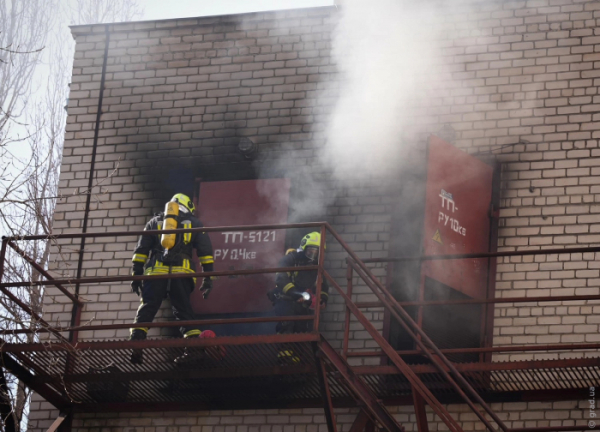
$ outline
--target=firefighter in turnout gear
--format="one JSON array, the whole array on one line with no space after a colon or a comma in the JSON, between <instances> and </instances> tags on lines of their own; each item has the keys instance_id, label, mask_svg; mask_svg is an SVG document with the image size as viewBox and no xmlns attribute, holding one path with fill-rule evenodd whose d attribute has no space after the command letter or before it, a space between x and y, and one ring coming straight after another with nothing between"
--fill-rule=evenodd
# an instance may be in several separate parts
<instances>
[{"instance_id":1,"label":"firefighter in turnout gear","mask_svg":"<svg viewBox=\"0 0 600 432\"><path fill-rule=\"evenodd\" d=\"M317 270L310 271L282 272L276 273L276 288L269 293L269 297L274 304L275 315L282 316L311 315L316 305L316 292ZM321 235L317 232L311 232L302 238L300 246L297 250L291 249L286 254L279 262L278 267L300 267L318 264L319 249L321 242ZM309 321L285 321L277 324L276 330L278 334L300 333L309 331ZM300 360L289 347L281 347L278 356L279 360L284 363L296 363ZM320 303L322 310L327 305L329 287L324 279L321 288Z\"/></svg>"},{"instance_id":2,"label":"firefighter in turnout gear","mask_svg":"<svg viewBox=\"0 0 600 432\"><path fill-rule=\"evenodd\" d=\"M212 246L209 236L203 232L189 232L181 234L141 235L132 258L132 275L156 275L190 273L197 272L191 255L195 249L204 272L213 271L214 263ZM177 320L195 320L189 297L195 288L195 278L186 278L132 281L132 291L142 298L133 324L140 325L131 329L130 340L145 340L149 329L140 324L147 322L152 322L164 299L168 294L172 303L173 313ZM203 227L201 223L193 214L195 207L192 201L185 194L176 194L167 205L165 213L158 213L145 225L145 230L155 230ZM203 332L197 327L181 327L181 332L184 338L199 337ZM135 349L131 355L131 363L141 364L143 360L142 349ZM212 281L208 278L204 278L201 290L206 299L212 288ZM175 359L175 363L183 363L193 358L187 348L183 355ZM206 331L202 337L214 337L214 332Z\"/></svg>"}]
</instances>

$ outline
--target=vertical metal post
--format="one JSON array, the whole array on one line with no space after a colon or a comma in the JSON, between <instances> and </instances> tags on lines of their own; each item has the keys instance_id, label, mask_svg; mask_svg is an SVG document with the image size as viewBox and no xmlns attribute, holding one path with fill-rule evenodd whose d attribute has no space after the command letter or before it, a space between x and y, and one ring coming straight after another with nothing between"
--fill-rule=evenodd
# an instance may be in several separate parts
<instances>
[{"instance_id":1,"label":"vertical metal post","mask_svg":"<svg viewBox=\"0 0 600 432\"><path fill-rule=\"evenodd\" d=\"M421 276L420 287L418 297L419 302L425 302L425 276L422 272ZM423 319L424 309L423 311L424 306L419 305L417 311L417 324L420 329L423 329ZM421 335L417 333L416 337L421 341Z\"/></svg>"},{"instance_id":2,"label":"vertical metal post","mask_svg":"<svg viewBox=\"0 0 600 432\"><path fill-rule=\"evenodd\" d=\"M83 234L87 233L90 208L91 204L92 190L94 186L95 167L100 128L101 117L103 112L103 103L110 39L109 25L105 24L105 43L103 60L101 72L100 85L95 123L93 142L86 200L82 230ZM81 279L83 272L83 258L85 251L86 237L82 236L80 241L79 254L76 279ZM81 318L81 307L74 303L72 308L71 327L79 326ZM78 340L78 331L70 332L69 340L75 344ZM75 296L79 299L80 282L75 285Z\"/></svg>"},{"instance_id":3,"label":"vertical metal post","mask_svg":"<svg viewBox=\"0 0 600 432\"><path fill-rule=\"evenodd\" d=\"M412 390L413 402L417 423L418 432L429 432L428 425L427 416L426 418L425 402L421 395L411 386Z\"/></svg>"},{"instance_id":4,"label":"vertical metal post","mask_svg":"<svg viewBox=\"0 0 600 432\"><path fill-rule=\"evenodd\" d=\"M346 305L345 307L345 320L344 331L343 346L342 355L344 359L347 359L349 340L350 311ZM353 271L352 266L348 264L347 267L346 277L347 279L347 293L348 297L352 298L352 293L353 285L352 287Z\"/></svg>"},{"instance_id":5,"label":"vertical metal post","mask_svg":"<svg viewBox=\"0 0 600 432\"><path fill-rule=\"evenodd\" d=\"M391 334L390 336L391 328L391 315L389 311L384 307L383 327L382 332L385 339L389 342L391 341ZM392 289L392 282L394 271L394 262L389 262L386 267L386 275L385 286L391 293ZM380 364L384 365L388 364L387 358L383 357L380 360Z\"/></svg>"},{"instance_id":6,"label":"vertical metal post","mask_svg":"<svg viewBox=\"0 0 600 432\"><path fill-rule=\"evenodd\" d=\"M325 414L328 430L330 432L337 432L336 425L331 396L325 365L322 358L322 354L317 344L318 343L313 343L313 347L317 369L317 373L321 389Z\"/></svg>"},{"instance_id":7,"label":"vertical metal post","mask_svg":"<svg viewBox=\"0 0 600 432\"><path fill-rule=\"evenodd\" d=\"M95 173L95 166L103 104L110 38L109 24L105 26L105 43L101 75L94 134L90 167L86 200L82 229L82 233L87 233L88 223L92 192ZM76 279L81 279L83 272L83 257L85 252L86 236L81 237ZM75 301L73 304L71 318L71 327L80 326L82 309ZM68 353L65 366L65 376L75 369L76 357ZM60 425L60 431L70 431L72 427L72 416L67 416L66 421ZM70 331L69 340L72 343L77 343L79 331ZM76 283L74 296L79 300L80 283Z\"/></svg>"},{"instance_id":8,"label":"vertical metal post","mask_svg":"<svg viewBox=\"0 0 600 432\"><path fill-rule=\"evenodd\" d=\"M324 257L326 229L324 225L321 228L321 243L319 247L318 267L318 271L316 285L316 298L315 315L313 323L313 331L317 332L319 331L320 315L320 301L322 288L323 276Z\"/></svg>"}]
</instances>

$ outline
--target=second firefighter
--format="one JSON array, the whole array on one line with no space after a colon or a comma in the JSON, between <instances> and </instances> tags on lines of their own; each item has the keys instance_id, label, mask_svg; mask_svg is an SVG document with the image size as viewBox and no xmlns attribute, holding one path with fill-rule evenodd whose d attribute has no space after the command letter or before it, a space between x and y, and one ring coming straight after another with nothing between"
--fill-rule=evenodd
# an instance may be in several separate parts
<instances>
[{"instance_id":1,"label":"second firefighter","mask_svg":"<svg viewBox=\"0 0 600 432\"><path fill-rule=\"evenodd\" d=\"M274 304L275 315L284 316L311 315L316 305L316 295L317 270L281 272L276 273L276 288L268 294ZM279 262L278 267L299 267L316 265L318 261L321 236L319 232L312 232L303 237L297 250L290 250ZM310 321L284 321L277 324L276 330L278 334L286 334L306 332L310 330ZM323 279L319 301L322 310L327 306L329 288L328 284ZM278 354L280 360L289 360L294 361L295 357L291 350L283 349Z\"/></svg>"}]
</instances>

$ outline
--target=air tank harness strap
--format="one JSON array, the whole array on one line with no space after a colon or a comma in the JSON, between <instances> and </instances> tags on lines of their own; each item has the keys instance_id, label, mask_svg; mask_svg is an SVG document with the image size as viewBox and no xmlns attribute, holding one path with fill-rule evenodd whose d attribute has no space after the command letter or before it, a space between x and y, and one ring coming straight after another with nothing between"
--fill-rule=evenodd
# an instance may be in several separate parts
<instances>
[{"instance_id":1,"label":"air tank harness strap","mask_svg":"<svg viewBox=\"0 0 600 432\"><path fill-rule=\"evenodd\" d=\"M166 294L167 295L169 295L170 294L171 278L169 278L167 283ZM169 275L172 274L172 266L173 265L169 264L169 271L168 273Z\"/></svg>"}]
</instances>

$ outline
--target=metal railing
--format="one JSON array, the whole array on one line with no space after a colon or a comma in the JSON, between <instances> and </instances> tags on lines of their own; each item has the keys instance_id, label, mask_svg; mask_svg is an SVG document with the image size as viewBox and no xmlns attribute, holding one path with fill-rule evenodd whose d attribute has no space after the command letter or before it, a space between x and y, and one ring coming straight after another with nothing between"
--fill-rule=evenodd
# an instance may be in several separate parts
<instances>
[{"instance_id":1,"label":"metal railing","mask_svg":"<svg viewBox=\"0 0 600 432\"><path fill-rule=\"evenodd\" d=\"M405 310L404 305L421 307L437 304L482 304L585 300L599 300L600 296L518 297L499 299L474 299L445 302L434 301L398 302L391 293L371 271L364 262L383 262L448 259L485 258L542 254L598 252L600 247L502 252L487 254L472 254L361 260L327 222L318 223L200 228L172 230L66 234L52 236L52 240L198 232L244 231L268 229L319 228L323 239L330 234L348 255L348 285L345 291L324 268L325 253L324 244L320 246L319 261L315 266L187 273L162 275L86 277L55 279L17 246L16 242L48 239L44 236L31 236L3 238L0 253L0 291L16 304L30 314L37 327L23 330L3 330L1 334L50 333L58 338L59 343L43 346L45 350L74 349L75 344L80 349L106 349L149 348L163 346L177 347L192 346L213 346L219 344L264 343L280 343L286 340L318 342L321 306L317 300L313 316L281 316L144 323L145 327L160 328L187 325L241 324L289 321L312 321L313 331L306 334L241 336L199 340L168 340L85 342L77 340L79 332L86 331L130 328L133 324L81 325L81 310L84 305L78 295L69 291L66 287L79 284L123 282L140 280L263 274L285 271L317 271L316 298L320 298L323 280L327 280L345 302L345 326L342 350L344 357L368 357L385 356L410 383L412 389L430 405L451 431L460 432L461 427L401 356L409 354L418 354L427 357L431 364L489 430L495 430L492 421L503 431L509 430L478 393L445 355L457 352L494 352L518 350L526 347L493 347L440 350ZM71 302L75 319L74 325L62 328L53 327L10 292L11 287L33 286L56 286ZM409 351L396 351L360 310L366 307L383 307L402 327L419 348ZM35 281L2 282L6 253L9 246L47 279ZM352 314L380 347L379 351L350 352L348 348L350 320ZM352 281L355 273L377 298L377 302L353 302L352 297ZM12 352L25 363L26 358L17 352L38 350L40 344L19 344L13 347L7 344L2 347L2 352ZM571 349L598 348L600 344L573 344ZM559 349L552 345L528 347L530 351ZM62 335L68 332L69 338Z\"/></svg>"},{"instance_id":2,"label":"metal railing","mask_svg":"<svg viewBox=\"0 0 600 432\"><path fill-rule=\"evenodd\" d=\"M81 326L81 311L84 305L77 294L71 292L64 286L97 283L107 283L167 279L253 275L295 271L312 271L317 270L318 274L315 298L320 298L322 281L322 272L324 260L324 249L321 245L318 265L286 268L271 268L174 274L69 278L59 279L53 277L14 243L18 241L50 240L128 236L169 234L203 232L244 231L273 229L310 228L320 228L321 234L325 239L326 227L324 223L304 223L300 224L280 224L224 227L208 227L184 229L146 231L142 230L117 232L65 234L46 236L3 237L0 252L0 291L31 316L34 329L2 330L0 334L51 333L64 343L68 340L62 333L69 332L69 343L77 343L79 331L132 328L132 324L92 325ZM73 326L58 328L51 325L13 294L8 288L23 287L29 286L56 286L72 303L72 314L75 318ZM2 282L7 247L12 249L37 270L46 280L34 281ZM312 321L314 331L318 329L320 317L320 302L316 302L315 311L312 316L293 317L289 316L271 317L236 318L213 320L196 320L186 321L185 325L242 324L250 324L287 321ZM144 327L169 327L180 326L182 322L158 322L154 323L144 323Z\"/></svg>"},{"instance_id":3,"label":"metal railing","mask_svg":"<svg viewBox=\"0 0 600 432\"><path fill-rule=\"evenodd\" d=\"M600 293L590 295L576 295L500 297L478 299L474 298L455 300L443 300L395 301L401 307L417 307L419 316L422 312L423 308L429 306L480 305L484 308L491 305L506 304L544 303L600 300ZM507 251L484 253L479 253L382 258L362 259L363 264L390 264L403 262L420 261L478 259L508 257L523 257L521 256L579 254L600 252L600 246L586 247L515 251ZM572 350L600 350L600 343L555 343L550 344L491 346L464 348L448 348L439 350L445 354L475 354L521 352L528 352ZM381 351L349 350L350 312L346 307L342 354L345 358L376 357L385 357L385 353ZM347 274L347 295L352 296L354 273L357 267L355 263L349 262ZM383 301L354 302L359 309L374 308L387 308ZM423 351L418 348L411 350L396 350L399 355L424 355ZM482 354L479 361L485 361ZM481 320L485 319L484 313Z\"/></svg>"}]
</instances>

